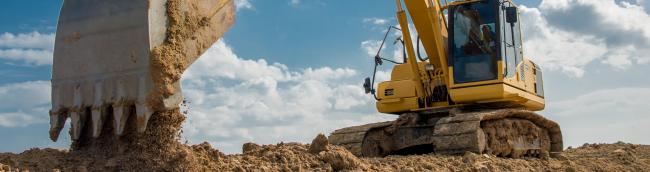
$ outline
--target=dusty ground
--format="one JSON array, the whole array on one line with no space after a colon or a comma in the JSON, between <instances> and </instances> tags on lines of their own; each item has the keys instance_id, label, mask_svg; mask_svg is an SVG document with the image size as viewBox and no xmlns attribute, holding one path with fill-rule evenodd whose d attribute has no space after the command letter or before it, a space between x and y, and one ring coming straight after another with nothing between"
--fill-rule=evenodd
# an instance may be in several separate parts
<instances>
[{"instance_id":1,"label":"dusty ground","mask_svg":"<svg viewBox=\"0 0 650 172\"><path fill-rule=\"evenodd\" d=\"M578 148L568 149L559 158L534 158L512 159L468 153L456 156L427 154L429 155L391 156L383 158L360 158L356 157L346 150L336 146L329 145L323 136L314 140L313 144L289 143L281 143L273 145L259 145L252 143L244 144L244 154L226 155L206 143L190 146L175 142L162 150L147 149L143 150L134 150L131 154L129 149L109 157L110 153L92 154L98 150L88 151L72 151L49 149L31 149L19 154L4 153L0 155L1 168L8 172L17 169L35 171L194 171L650 171L650 146L623 143L607 144L586 144Z\"/></svg>"}]
</instances>

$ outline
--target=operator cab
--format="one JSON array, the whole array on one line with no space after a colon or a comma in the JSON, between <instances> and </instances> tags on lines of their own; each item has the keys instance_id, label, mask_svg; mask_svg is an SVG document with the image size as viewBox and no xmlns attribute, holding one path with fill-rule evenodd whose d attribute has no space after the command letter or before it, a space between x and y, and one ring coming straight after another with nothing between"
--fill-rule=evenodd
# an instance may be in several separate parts
<instances>
[{"instance_id":1,"label":"operator cab","mask_svg":"<svg viewBox=\"0 0 650 172\"><path fill-rule=\"evenodd\" d=\"M450 36L449 40L450 50L450 65L454 70L453 74L454 84L459 84L483 81L495 80L499 78L498 74L502 73L512 77L517 64L521 62L523 58L522 47L519 24L516 7L508 0L502 0L498 1L482 1L454 6L449 9L450 21ZM506 63L507 72L498 71L499 62Z\"/></svg>"},{"instance_id":2,"label":"operator cab","mask_svg":"<svg viewBox=\"0 0 650 172\"><path fill-rule=\"evenodd\" d=\"M509 0L485 0L473 2L461 3L449 7L448 15L449 19L448 57L450 76L450 93L453 101L463 103L505 102L522 106L532 110L543 109L544 103L541 76L541 72L538 66L523 58L520 24L516 5Z\"/></svg>"}]
</instances>

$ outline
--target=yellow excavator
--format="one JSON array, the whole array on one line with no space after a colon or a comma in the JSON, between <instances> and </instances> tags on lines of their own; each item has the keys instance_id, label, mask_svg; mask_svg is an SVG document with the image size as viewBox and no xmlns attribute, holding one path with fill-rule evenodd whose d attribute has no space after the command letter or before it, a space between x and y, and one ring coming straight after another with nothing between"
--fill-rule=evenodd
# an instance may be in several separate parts
<instances>
[{"instance_id":1,"label":"yellow excavator","mask_svg":"<svg viewBox=\"0 0 650 172\"><path fill-rule=\"evenodd\" d=\"M538 156L545 154L561 152L563 148L561 131L558 124L534 112L545 108L542 72L539 66L523 56L520 23L517 6L510 0L468 0L451 2L435 0L397 0L397 18L400 27L390 27L386 35L393 29L401 31L405 53L404 64L380 57L380 51L375 58L375 69L385 61L398 63L393 67L390 80L378 84L378 88L374 90L374 79L366 78L364 85L366 92L374 95L378 112L399 115L398 120L345 128L334 131L329 137L332 143L343 146L360 156L383 156L395 154L431 153L454 154L467 152L484 153L507 157ZM416 47L413 46L409 22L417 30ZM407 12L412 21L408 21ZM424 59L421 54L428 55ZM420 47L425 51L420 53Z\"/></svg>"},{"instance_id":2,"label":"yellow excavator","mask_svg":"<svg viewBox=\"0 0 650 172\"><path fill-rule=\"evenodd\" d=\"M559 152L563 149L561 132L558 124L532 112L544 109L542 74L539 66L523 57L517 7L509 0L466 0L450 2L437 0L397 0L397 18L402 32L405 51L405 62L394 66L390 81L382 82L374 90L374 79L366 78L365 89L376 97L378 112L400 115L398 120L339 129L329 136L330 142L343 146L358 156L383 156L395 154L430 153L460 153L468 151L514 157ZM80 140L124 135L126 128L132 128L141 133L146 131L148 121L152 116L167 110L178 108L183 100L179 80L184 70L225 33L234 22L235 6L233 0L65 0L60 14L55 41L54 60L52 75L52 108L50 112L50 138L56 142L67 119L71 119L70 135L73 143ZM418 45L414 48L406 9L418 34ZM375 70L385 59L378 54L375 58Z\"/></svg>"}]
</instances>

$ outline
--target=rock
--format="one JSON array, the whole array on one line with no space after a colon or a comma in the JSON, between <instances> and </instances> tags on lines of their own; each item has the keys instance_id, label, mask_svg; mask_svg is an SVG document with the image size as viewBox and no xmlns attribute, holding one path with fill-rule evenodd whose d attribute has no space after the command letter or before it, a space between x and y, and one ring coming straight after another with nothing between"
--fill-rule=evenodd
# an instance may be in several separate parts
<instances>
[{"instance_id":1,"label":"rock","mask_svg":"<svg viewBox=\"0 0 650 172\"><path fill-rule=\"evenodd\" d=\"M320 152L318 156L319 158L320 159L326 162L331 165L332 169L335 171L347 170L351 170L358 169L364 167L359 159L351 153L343 148L337 147L333 147L332 149L325 151Z\"/></svg>"},{"instance_id":2,"label":"rock","mask_svg":"<svg viewBox=\"0 0 650 172\"><path fill-rule=\"evenodd\" d=\"M261 146L257 144L250 142L243 144L242 148L242 152L245 154L250 153L261 148Z\"/></svg>"},{"instance_id":3,"label":"rock","mask_svg":"<svg viewBox=\"0 0 650 172\"><path fill-rule=\"evenodd\" d=\"M320 134L315 138L314 138L310 146L309 147L309 152L313 154L317 154L323 151L326 151L329 144L330 144L326 136L322 134Z\"/></svg>"}]
</instances>

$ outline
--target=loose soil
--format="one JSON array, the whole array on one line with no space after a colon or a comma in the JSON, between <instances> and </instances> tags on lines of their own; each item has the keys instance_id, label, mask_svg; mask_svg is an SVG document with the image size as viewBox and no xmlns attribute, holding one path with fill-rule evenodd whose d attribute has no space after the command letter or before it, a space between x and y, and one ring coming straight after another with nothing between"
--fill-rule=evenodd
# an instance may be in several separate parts
<instances>
[{"instance_id":1,"label":"loose soil","mask_svg":"<svg viewBox=\"0 0 650 172\"><path fill-rule=\"evenodd\" d=\"M271 145L258 145L254 143L246 143L244 154L225 155L207 143L195 145L187 145L174 141L170 142L164 141L155 143L138 141L130 141L133 147L125 148L118 147L113 149L73 151L50 149L31 149L19 154L5 153L0 154L0 169L7 171L27 170L32 171L650 171L650 146L624 143L606 144L586 144L578 148L564 150L563 154L552 157L511 159L485 155L479 155L467 152L463 155L437 155L433 154L401 156L391 156L380 158L358 158L343 148L329 144L324 136L318 136L312 144L292 143L282 143ZM162 118L154 121L161 122ZM111 153L113 151L121 153Z\"/></svg>"}]
</instances>

